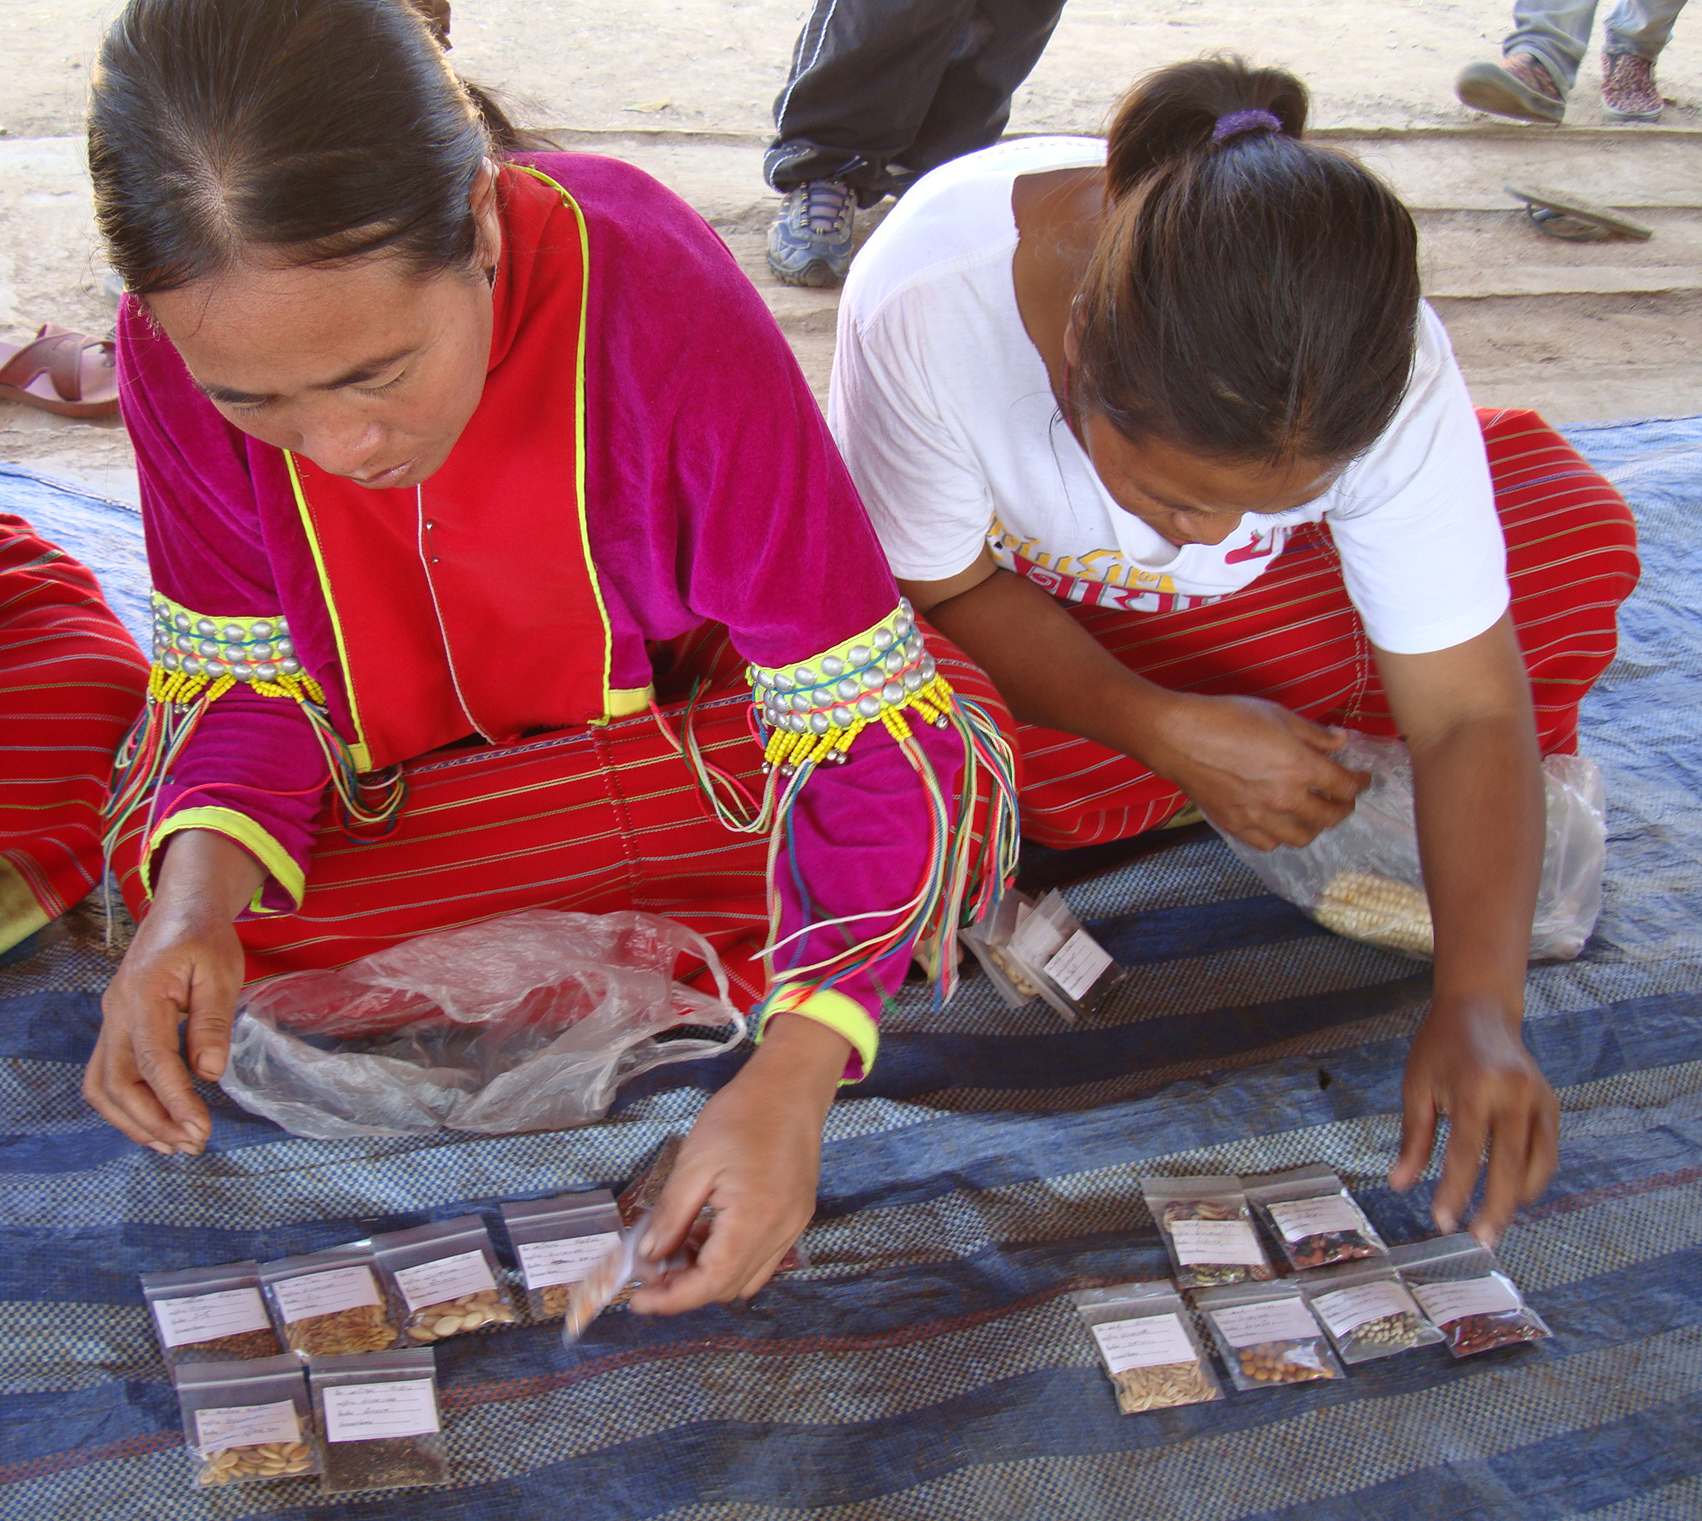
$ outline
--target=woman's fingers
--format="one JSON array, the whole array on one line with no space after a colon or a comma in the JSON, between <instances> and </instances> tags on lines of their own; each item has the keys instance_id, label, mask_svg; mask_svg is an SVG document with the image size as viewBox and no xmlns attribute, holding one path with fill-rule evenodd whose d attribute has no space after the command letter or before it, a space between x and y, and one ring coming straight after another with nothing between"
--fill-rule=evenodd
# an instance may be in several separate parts
<instances>
[{"instance_id":1,"label":"woman's fingers","mask_svg":"<svg viewBox=\"0 0 1702 1521\"><path fill-rule=\"evenodd\" d=\"M1433 1200L1432 1213L1437 1227L1446 1234L1457 1229L1473 1191L1480 1171L1489 1128L1486 1113L1476 1102L1450 1111L1450 1133L1444 1159L1442 1176Z\"/></svg>"},{"instance_id":2,"label":"woman's fingers","mask_svg":"<svg viewBox=\"0 0 1702 1521\"><path fill-rule=\"evenodd\" d=\"M1483 1200L1471 1224L1472 1234L1485 1245L1493 1246L1509 1223L1521 1200L1521 1191L1533 1142L1534 1115L1527 1110L1522 1109L1497 1116L1490 1130L1488 1167Z\"/></svg>"},{"instance_id":3,"label":"woman's fingers","mask_svg":"<svg viewBox=\"0 0 1702 1521\"><path fill-rule=\"evenodd\" d=\"M1422 1174L1432 1153L1439 1120L1439 1112L1433 1095L1427 1087L1407 1084L1403 1093L1403 1111L1400 1147L1397 1161L1389 1176L1390 1187L1403 1192L1411 1187Z\"/></svg>"},{"instance_id":4,"label":"woman's fingers","mask_svg":"<svg viewBox=\"0 0 1702 1521\"><path fill-rule=\"evenodd\" d=\"M1539 1103L1532 1129L1532 1142L1521 1187L1520 1203L1532 1202L1542 1194L1558 1165L1558 1100L1549 1092Z\"/></svg>"}]
</instances>

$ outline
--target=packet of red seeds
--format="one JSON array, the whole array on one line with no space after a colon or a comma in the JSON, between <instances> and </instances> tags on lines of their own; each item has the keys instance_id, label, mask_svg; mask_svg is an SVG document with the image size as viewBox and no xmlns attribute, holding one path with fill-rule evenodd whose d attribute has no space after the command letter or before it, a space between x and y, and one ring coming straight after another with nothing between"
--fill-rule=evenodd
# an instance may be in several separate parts
<instances>
[{"instance_id":1,"label":"packet of red seeds","mask_svg":"<svg viewBox=\"0 0 1702 1521\"><path fill-rule=\"evenodd\" d=\"M1388 1256L1429 1318L1441 1331L1451 1354L1459 1359L1501 1347L1551 1338L1552 1331L1505 1272L1494 1253L1465 1232L1394 1248Z\"/></svg>"}]
</instances>

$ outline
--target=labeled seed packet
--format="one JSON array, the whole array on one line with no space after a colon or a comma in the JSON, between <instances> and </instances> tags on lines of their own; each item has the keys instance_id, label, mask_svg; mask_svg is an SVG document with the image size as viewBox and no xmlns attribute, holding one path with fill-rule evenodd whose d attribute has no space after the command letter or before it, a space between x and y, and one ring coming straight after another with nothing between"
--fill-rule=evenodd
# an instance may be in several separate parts
<instances>
[{"instance_id":1,"label":"labeled seed packet","mask_svg":"<svg viewBox=\"0 0 1702 1521\"><path fill-rule=\"evenodd\" d=\"M444 1483L450 1475L436 1386L434 1349L422 1347L308 1360L313 1409L323 1444L322 1492L329 1494Z\"/></svg>"},{"instance_id":2,"label":"labeled seed packet","mask_svg":"<svg viewBox=\"0 0 1702 1521\"><path fill-rule=\"evenodd\" d=\"M274 1357L283 1352L261 1296L258 1264L251 1261L139 1275L168 1369L197 1362Z\"/></svg>"},{"instance_id":3,"label":"labeled seed packet","mask_svg":"<svg viewBox=\"0 0 1702 1521\"><path fill-rule=\"evenodd\" d=\"M360 1242L260 1265L261 1286L278 1334L289 1349L302 1357L340 1355L386 1350L402 1343L401 1326L379 1279L371 1242Z\"/></svg>"},{"instance_id":4,"label":"labeled seed packet","mask_svg":"<svg viewBox=\"0 0 1702 1521\"><path fill-rule=\"evenodd\" d=\"M249 1360L197 1363L183 1366L174 1378L188 1451L196 1461L196 1482L203 1486L238 1486L307 1476L321 1471L304 1373L300 1359L286 1354Z\"/></svg>"},{"instance_id":5,"label":"labeled seed packet","mask_svg":"<svg viewBox=\"0 0 1702 1521\"><path fill-rule=\"evenodd\" d=\"M587 1278L619 1243L623 1222L613 1195L604 1189L585 1193L503 1204L501 1213L521 1274L532 1318L546 1321L566 1315L571 1287Z\"/></svg>"},{"instance_id":6,"label":"labeled seed packet","mask_svg":"<svg viewBox=\"0 0 1702 1521\"><path fill-rule=\"evenodd\" d=\"M1312 1309L1325 1328L1343 1364L1353 1365L1443 1341L1443 1334L1430 1322L1394 1267L1384 1260L1345 1263L1307 1274L1298 1281Z\"/></svg>"},{"instance_id":7,"label":"labeled seed packet","mask_svg":"<svg viewBox=\"0 0 1702 1521\"><path fill-rule=\"evenodd\" d=\"M1001 997L1013 1008L1021 1008L1039 997L1071 1024L1101 1008L1124 971L1082 925L1059 890L1053 889L1037 902L1013 888L1005 893L988 916L961 933Z\"/></svg>"},{"instance_id":8,"label":"labeled seed packet","mask_svg":"<svg viewBox=\"0 0 1702 1521\"><path fill-rule=\"evenodd\" d=\"M1338 1263L1384 1256L1388 1248L1340 1177L1326 1165L1317 1164L1241 1180L1249 1202L1272 1236L1293 1270L1304 1271Z\"/></svg>"},{"instance_id":9,"label":"labeled seed packet","mask_svg":"<svg viewBox=\"0 0 1702 1521\"><path fill-rule=\"evenodd\" d=\"M1181 1296L1170 1282L1140 1282L1078 1292L1070 1297L1094 1341L1117 1398L1119 1411L1131 1414L1222 1399L1223 1394Z\"/></svg>"},{"instance_id":10,"label":"labeled seed packet","mask_svg":"<svg viewBox=\"0 0 1702 1521\"><path fill-rule=\"evenodd\" d=\"M1346 1376L1324 1333L1296 1282L1249 1282L1202 1290L1194 1296L1194 1305L1205 1320L1236 1389L1245 1391L1287 1384L1335 1379Z\"/></svg>"},{"instance_id":11,"label":"labeled seed packet","mask_svg":"<svg viewBox=\"0 0 1702 1521\"><path fill-rule=\"evenodd\" d=\"M1174 1266L1178 1285L1186 1290L1251 1281L1267 1281L1276 1277L1255 1229L1253 1217L1238 1179L1230 1174L1143 1179L1141 1189Z\"/></svg>"},{"instance_id":12,"label":"labeled seed packet","mask_svg":"<svg viewBox=\"0 0 1702 1521\"><path fill-rule=\"evenodd\" d=\"M1530 1307L1491 1249L1483 1246L1466 1232L1394 1248L1389 1259L1400 1271L1414 1298L1441 1332L1450 1352L1458 1359L1510 1345L1548 1339L1554 1334L1538 1313Z\"/></svg>"},{"instance_id":13,"label":"labeled seed packet","mask_svg":"<svg viewBox=\"0 0 1702 1521\"><path fill-rule=\"evenodd\" d=\"M373 1237L371 1244L377 1269L401 1307L401 1329L410 1343L431 1343L456 1335L515 1324L520 1316L500 1271L489 1234L480 1216L469 1215Z\"/></svg>"}]
</instances>

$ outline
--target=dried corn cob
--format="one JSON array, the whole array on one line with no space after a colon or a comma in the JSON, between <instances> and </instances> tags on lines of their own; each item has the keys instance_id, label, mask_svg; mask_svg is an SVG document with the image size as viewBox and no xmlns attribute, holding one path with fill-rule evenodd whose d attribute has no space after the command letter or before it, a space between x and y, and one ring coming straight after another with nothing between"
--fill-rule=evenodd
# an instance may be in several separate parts
<instances>
[{"instance_id":1,"label":"dried corn cob","mask_svg":"<svg viewBox=\"0 0 1702 1521\"><path fill-rule=\"evenodd\" d=\"M1331 878L1311 913L1320 924L1349 938L1426 957L1433 955L1433 931L1428 902L1422 890L1363 871L1344 871Z\"/></svg>"}]
</instances>

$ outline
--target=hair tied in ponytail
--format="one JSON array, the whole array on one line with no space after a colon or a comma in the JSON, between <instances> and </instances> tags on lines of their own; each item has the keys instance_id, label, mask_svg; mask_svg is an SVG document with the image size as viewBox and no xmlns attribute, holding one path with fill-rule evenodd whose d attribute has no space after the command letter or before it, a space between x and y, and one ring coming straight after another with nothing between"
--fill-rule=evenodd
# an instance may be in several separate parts
<instances>
[{"instance_id":1,"label":"hair tied in ponytail","mask_svg":"<svg viewBox=\"0 0 1702 1521\"><path fill-rule=\"evenodd\" d=\"M1212 142L1221 142L1252 133L1280 134L1283 129L1282 121L1272 112L1261 109L1235 111L1218 118L1212 131Z\"/></svg>"}]
</instances>

